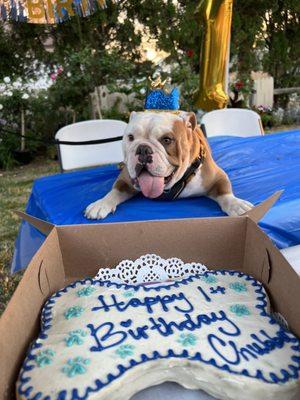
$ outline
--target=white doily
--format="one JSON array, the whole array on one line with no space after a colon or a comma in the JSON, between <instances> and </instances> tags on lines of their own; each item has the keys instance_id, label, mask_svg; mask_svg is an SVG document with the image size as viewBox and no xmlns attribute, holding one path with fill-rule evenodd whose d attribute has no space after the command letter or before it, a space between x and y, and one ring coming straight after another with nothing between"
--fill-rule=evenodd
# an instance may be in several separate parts
<instances>
[{"instance_id":1,"label":"white doily","mask_svg":"<svg viewBox=\"0 0 300 400\"><path fill-rule=\"evenodd\" d=\"M100 268L94 279L104 281L109 281L119 283L134 284L147 283L162 282L170 280L178 280L189 276L203 273L209 270L207 267L200 263L184 263L180 258L174 258L164 259L157 255L153 254L146 254L134 261L130 260L123 260L114 268Z\"/></svg>"}]
</instances>

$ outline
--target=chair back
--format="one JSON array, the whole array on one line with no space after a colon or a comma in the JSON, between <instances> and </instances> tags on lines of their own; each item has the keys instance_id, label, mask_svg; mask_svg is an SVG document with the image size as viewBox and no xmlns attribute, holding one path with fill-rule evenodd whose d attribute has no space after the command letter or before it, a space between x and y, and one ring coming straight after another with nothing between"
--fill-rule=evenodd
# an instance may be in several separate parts
<instances>
[{"instance_id":1,"label":"chair back","mask_svg":"<svg viewBox=\"0 0 300 400\"><path fill-rule=\"evenodd\" d=\"M259 114L251 110L243 109L225 109L212 111L207 113L202 117L201 126L205 132L206 136L209 137L225 135L245 137L261 135L264 135L264 132Z\"/></svg>"},{"instance_id":2,"label":"chair back","mask_svg":"<svg viewBox=\"0 0 300 400\"><path fill-rule=\"evenodd\" d=\"M122 140L119 141L100 144L76 145L58 144L59 157L62 171L70 170L106 164L117 163L123 161ZM79 142L118 137L123 135L127 125L125 122L117 120L88 120L65 126L58 131L55 136L56 140L61 141Z\"/></svg>"}]
</instances>

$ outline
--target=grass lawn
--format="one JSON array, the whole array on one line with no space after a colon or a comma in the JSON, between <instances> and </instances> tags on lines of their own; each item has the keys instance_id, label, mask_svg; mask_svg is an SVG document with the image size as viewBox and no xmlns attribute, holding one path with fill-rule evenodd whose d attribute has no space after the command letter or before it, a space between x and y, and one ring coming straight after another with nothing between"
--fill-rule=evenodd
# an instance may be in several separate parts
<instances>
[{"instance_id":1,"label":"grass lawn","mask_svg":"<svg viewBox=\"0 0 300 400\"><path fill-rule=\"evenodd\" d=\"M31 191L32 183L35 178L55 173L59 171L59 166L57 162L45 160L38 160L27 166L17 167L9 171L4 171L0 170L0 259L0 315L3 312L18 283L22 276L22 272L17 273L12 276L10 274L10 264L12 259L15 239L17 235L20 219L14 214L14 210L24 210Z\"/></svg>"}]
</instances>

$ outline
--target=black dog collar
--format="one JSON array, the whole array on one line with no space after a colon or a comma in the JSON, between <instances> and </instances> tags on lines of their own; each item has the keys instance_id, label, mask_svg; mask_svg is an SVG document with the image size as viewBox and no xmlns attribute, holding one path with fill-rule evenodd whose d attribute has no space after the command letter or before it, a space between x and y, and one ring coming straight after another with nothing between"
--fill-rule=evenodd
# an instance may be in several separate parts
<instances>
[{"instance_id":1,"label":"black dog collar","mask_svg":"<svg viewBox=\"0 0 300 400\"><path fill-rule=\"evenodd\" d=\"M158 197L154 200L173 200L177 198L181 193L184 189L191 178L193 176L194 176L198 168L200 167L204 160L204 154L200 154L194 161L191 165L186 171L181 179L177 182L176 182L174 186L168 190L165 191Z\"/></svg>"}]
</instances>

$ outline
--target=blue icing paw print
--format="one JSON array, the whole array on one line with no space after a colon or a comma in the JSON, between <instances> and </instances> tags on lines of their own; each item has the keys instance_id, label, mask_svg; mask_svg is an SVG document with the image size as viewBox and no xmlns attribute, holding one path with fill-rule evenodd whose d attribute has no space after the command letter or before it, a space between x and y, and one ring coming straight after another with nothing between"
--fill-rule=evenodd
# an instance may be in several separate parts
<instances>
[{"instance_id":1,"label":"blue icing paw print","mask_svg":"<svg viewBox=\"0 0 300 400\"><path fill-rule=\"evenodd\" d=\"M193 346L195 345L197 341L197 337L194 334L190 333L187 334L181 333L178 340L176 341L179 343L184 347Z\"/></svg>"},{"instance_id":2,"label":"blue icing paw print","mask_svg":"<svg viewBox=\"0 0 300 400\"><path fill-rule=\"evenodd\" d=\"M73 377L76 375L80 375L84 374L87 370L86 366L90 364L90 359L86 359L82 357L76 357L68 360L66 365L62 368L62 372L66 374L69 377Z\"/></svg>"},{"instance_id":3,"label":"blue icing paw print","mask_svg":"<svg viewBox=\"0 0 300 400\"><path fill-rule=\"evenodd\" d=\"M245 283L241 282L232 282L231 284L230 282L229 288L239 293L246 292L247 292L247 288Z\"/></svg>"},{"instance_id":4,"label":"blue icing paw print","mask_svg":"<svg viewBox=\"0 0 300 400\"><path fill-rule=\"evenodd\" d=\"M124 297L129 298L133 297L135 294L136 293L132 290L127 290L129 291L125 291L123 294Z\"/></svg>"},{"instance_id":5,"label":"blue icing paw print","mask_svg":"<svg viewBox=\"0 0 300 400\"><path fill-rule=\"evenodd\" d=\"M51 364L53 360L53 355L54 357L55 353L53 350L49 349L41 351L35 356L35 361L38 367L43 367Z\"/></svg>"},{"instance_id":6,"label":"blue icing paw print","mask_svg":"<svg viewBox=\"0 0 300 400\"><path fill-rule=\"evenodd\" d=\"M65 311L64 315L67 320L74 317L78 317L83 313L84 309L83 307L79 306L72 306Z\"/></svg>"},{"instance_id":7,"label":"blue icing paw print","mask_svg":"<svg viewBox=\"0 0 300 400\"><path fill-rule=\"evenodd\" d=\"M211 284L215 284L217 282L217 278L213 275L205 275L207 276L203 276L201 279L206 283Z\"/></svg>"},{"instance_id":8,"label":"blue icing paw print","mask_svg":"<svg viewBox=\"0 0 300 400\"><path fill-rule=\"evenodd\" d=\"M237 315L238 317L250 315L251 314L249 310L245 305L235 304L230 306L230 311Z\"/></svg>"},{"instance_id":9,"label":"blue icing paw print","mask_svg":"<svg viewBox=\"0 0 300 400\"><path fill-rule=\"evenodd\" d=\"M87 297L91 295L96 289L95 288L91 286L88 286L83 288L78 291L77 292L77 296L80 297Z\"/></svg>"},{"instance_id":10,"label":"blue icing paw print","mask_svg":"<svg viewBox=\"0 0 300 400\"><path fill-rule=\"evenodd\" d=\"M125 344L120 346L119 347L115 352L120 358L124 359L129 356L131 356L133 355L133 351L135 346L129 344Z\"/></svg>"},{"instance_id":11,"label":"blue icing paw print","mask_svg":"<svg viewBox=\"0 0 300 400\"><path fill-rule=\"evenodd\" d=\"M81 339L87 335L87 332L82 330L83 329L77 329L79 330L75 330L68 333L68 338L67 336L64 340L67 346L70 347L74 345L80 345L84 343L84 341L85 340Z\"/></svg>"}]
</instances>

